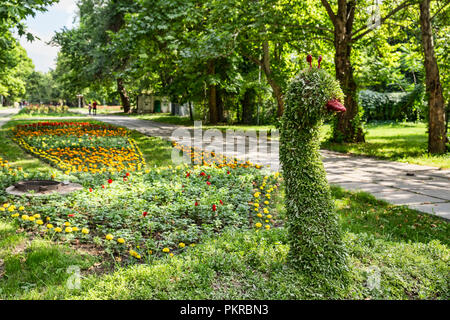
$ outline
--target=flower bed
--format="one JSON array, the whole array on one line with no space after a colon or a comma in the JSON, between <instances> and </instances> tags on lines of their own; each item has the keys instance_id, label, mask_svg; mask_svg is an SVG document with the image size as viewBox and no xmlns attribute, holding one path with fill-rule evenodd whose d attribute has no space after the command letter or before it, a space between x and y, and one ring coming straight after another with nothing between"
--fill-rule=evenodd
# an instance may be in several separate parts
<instances>
[{"instance_id":1,"label":"flower bed","mask_svg":"<svg viewBox=\"0 0 450 320\"><path fill-rule=\"evenodd\" d=\"M144 166L144 160L141 152L132 139L128 137L127 129L107 125L84 122L41 122L16 126L13 130L14 139L22 148L70 174L72 172L80 172L99 173L109 171L132 171L141 170Z\"/></svg>"},{"instance_id":2,"label":"flower bed","mask_svg":"<svg viewBox=\"0 0 450 320\"><path fill-rule=\"evenodd\" d=\"M17 200L3 195L0 205L0 214L17 221L23 229L53 240L74 243L93 243L104 248L114 259L129 262L147 260L159 256L171 256L227 229L253 229L257 232L267 232L276 222L271 197L278 187L278 174L264 174L260 166L234 159L220 164L215 163L215 154L201 155L201 150L191 150L194 159L203 157L203 166L192 166L182 165L175 167L144 168L143 157L136 144L128 135L128 130L108 125L80 122L40 122L27 125L18 125L13 130L13 136L22 148L61 169L65 173L54 171L50 177L40 176L32 178L67 180L83 184L84 189L65 196L55 195ZM2 186L24 178L33 173L9 169L5 164L6 175L0 177Z\"/></svg>"},{"instance_id":3,"label":"flower bed","mask_svg":"<svg viewBox=\"0 0 450 320\"><path fill-rule=\"evenodd\" d=\"M175 168L168 167L129 173L109 179L66 197L56 196L7 202L0 206L0 212L18 221L23 229L38 233L53 240L92 243L102 246L117 260L137 261L163 255L172 255L193 246L205 237L209 237L226 229L254 228L257 232L268 230L276 223L275 216L272 211L271 196L278 187L278 174L263 176L261 171L254 168L239 168L235 169L199 166L193 167L179 166Z\"/></svg>"}]
</instances>

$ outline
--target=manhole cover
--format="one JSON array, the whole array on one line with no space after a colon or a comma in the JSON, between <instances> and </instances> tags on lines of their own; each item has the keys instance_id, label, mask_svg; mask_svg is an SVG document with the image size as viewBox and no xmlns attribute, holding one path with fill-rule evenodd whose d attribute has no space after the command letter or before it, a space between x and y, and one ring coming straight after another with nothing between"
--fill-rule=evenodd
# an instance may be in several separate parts
<instances>
[{"instance_id":1,"label":"manhole cover","mask_svg":"<svg viewBox=\"0 0 450 320\"><path fill-rule=\"evenodd\" d=\"M55 180L24 180L18 182L11 186L6 189L6 192L9 194L19 196L25 195L26 196L33 196L46 195L54 193L58 193L62 195L70 193L74 191L82 189L81 185L76 183L53 181Z\"/></svg>"}]
</instances>

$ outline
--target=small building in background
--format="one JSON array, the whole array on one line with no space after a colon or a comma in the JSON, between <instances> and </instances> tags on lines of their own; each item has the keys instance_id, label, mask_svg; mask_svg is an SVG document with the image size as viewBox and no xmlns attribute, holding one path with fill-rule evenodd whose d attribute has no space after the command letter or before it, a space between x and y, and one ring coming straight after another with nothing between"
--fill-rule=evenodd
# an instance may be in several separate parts
<instances>
[{"instance_id":1,"label":"small building in background","mask_svg":"<svg viewBox=\"0 0 450 320\"><path fill-rule=\"evenodd\" d=\"M138 96L137 103L137 114L150 113L171 113L172 115L183 116L190 116L190 112L189 107L191 106L193 113L192 103L188 103L180 104L169 101L171 100L167 97L161 96L155 96L151 94L143 94Z\"/></svg>"},{"instance_id":2,"label":"small building in background","mask_svg":"<svg viewBox=\"0 0 450 320\"><path fill-rule=\"evenodd\" d=\"M151 95L144 94L139 96L137 100L137 113L167 113L171 112L171 103L168 97L163 97Z\"/></svg>"}]
</instances>

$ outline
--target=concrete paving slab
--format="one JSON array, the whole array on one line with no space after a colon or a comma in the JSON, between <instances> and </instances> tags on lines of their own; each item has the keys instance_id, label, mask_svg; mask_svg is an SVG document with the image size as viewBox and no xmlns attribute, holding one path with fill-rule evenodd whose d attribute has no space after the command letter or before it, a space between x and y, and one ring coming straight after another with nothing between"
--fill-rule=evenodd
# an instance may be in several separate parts
<instances>
[{"instance_id":1,"label":"concrete paving slab","mask_svg":"<svg viewBox=\"0 0 450 320\"><path fill-rule=\"evenodd\" d=\"M409 208L417 210L423 212L436 215L446 219L450 219L450 202L446 202L444 203L420 204L412 204L408 205Z\"/></svg>"},{"instance_id":2,"label":"concrete paving slab","mask_svg":"<svg viewBox=\"0 0 450 320\"><path fill-rule=\"evenodd\" d=\"M347 183L349 182L342 182L344 183L339 183L338 185L345 189L356 191L363 191L371 193L386 193L393 192L396 190L395 189L377 184L371 183L363 183L353 182Z\"/></svg>"},{"instance_id":3,"label":"concrete paving slab","mask_svg":"<svg viewBox=\"0 0 450 320\"><path fill-rule=\"evenodd\" d=\"M403 190L393 189L392 191L386 192L376 192L372 193L376 198L384 200L389 202L393 204L401 205L414 204L422 204L433 203L444 202L444 200L429 196L415 193Z\"/></svg>"}]
</instances>

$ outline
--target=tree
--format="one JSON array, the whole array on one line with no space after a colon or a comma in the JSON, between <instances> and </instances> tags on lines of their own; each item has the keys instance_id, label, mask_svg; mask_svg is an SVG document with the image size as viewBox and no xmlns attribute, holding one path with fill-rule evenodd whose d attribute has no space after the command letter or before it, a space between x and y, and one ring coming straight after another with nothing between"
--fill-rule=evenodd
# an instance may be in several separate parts
<instances>
[{"instance_id":1,"label":"tree","mask_svg":"<svg viewBox=\"0 0 450 320\"><path fill-rule=\"evenodd\" d=\"M27 55L25 50L17 41L13 39L8 50L5 50L0 53L0 95L4 97L3 102L5 104L24 99L26 90L25 86L26 84L26 80L31 72L34 70L34 66L31 60Z\"/></svg>"},{"instance_id":2,"label":"tree","mask_svg":"<svg viewBox=\"0 0 450 320\"><path fill-rule=\"evenodd\" d=\"M26 35L28 40L32 41L34 39L34 35L26 31L26 26L21 22L29 16L34 16L37 11L47 11L46 6L50 5L59 1L60 0L29 0L25 1L21 0L2 0L1 4L0 17L0 35L8 33L11 28L17 28L19 36ZM0 41L0 48L5 46L8 42Z\"/></svg>"},{"instance_id":3,"label":"tree","mask_svg":"<svg viewBox=\"0 0 450 320\"><path fill-rule=\"evenodd\" d=\"M335 67L336 77L340 83L345 96L344 102L347 112L338 116L338 119L333 131L333 140L337 141L354 142L360 142L364 141L364 134L360 125L359 112L359 108L356 95L357 93L357 85L354 76L354 69L351 62L351 56L353 44L400 11L412 4L412 0L407 0L402 2L393 9L388 11L383 17L374 15L372 19L373 24L369 24L365 23L368 17L367 13L361 12L362 7L357 7L357 0L337 0L337 9L336 14L328 0L320 0L332 24L332 32L334 37L333 41L335 49ZM385 6L389 6L393 3L389 1ZM355 31L355 22L359 24Z\"/></svg>"},{"instance_id":4,"label":"tree","mask_svg":"<svg viewBox=\"0 0 450 320\"><path fill-rule=\"evenodd\" d=\"M424 62L426 78L426 89L428 97L429 116L428 131L428 151L431 153L445 153L446 151L445 107L442 87L441 85L438 66L435 54L433 39L433 34L431 22L430 7L430 0L421 0L420 5L420 22L422 34L422 40L424 56Z\"/></svg>"},{"instance_id":5,"label":"tree","mask_svg":"<svg viewBox=\"0 0 450 320\"><path fill-rule=\"evenodd\" d=\"M53 42L61 47L61 54L59 58L65 59L65 67L69 69L72 80L78 85L78 91L88 88L97 90L106 87L111 87L113 82L116 86L116 92L120 98L124 112L130 111L130 98L126 88L127 82L127 75L125 71L128 64L128 58L116 54L116 48L112 44L115 33L118 33L123 26L126 12L133 10L133 0L111 0L107 1L93 0L83 0L78 3L80 11L80 23L78 27L70 30L64 29L55 35Z\"/></svg>"}]
</instances>

